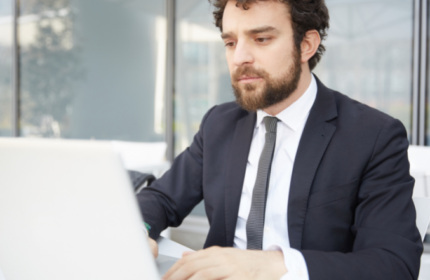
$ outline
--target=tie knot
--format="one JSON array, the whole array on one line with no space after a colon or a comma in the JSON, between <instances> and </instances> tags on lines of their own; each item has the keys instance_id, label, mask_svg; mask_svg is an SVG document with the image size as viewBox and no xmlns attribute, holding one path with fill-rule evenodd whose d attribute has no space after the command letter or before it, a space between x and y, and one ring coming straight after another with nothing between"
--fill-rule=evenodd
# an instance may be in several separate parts
<instances>
[{"instance_id":1,"label":"tie knot","mask_svg":"<svg viewBox=\"0 0 430 280\"><path fill-rule=\"evenodd\" d=\"M265 125L266 129L266 132L272 133L276 133L277 126L278 118L274 117L265 116L263 120L264 120Z\"/></svg>"}]
</instances>

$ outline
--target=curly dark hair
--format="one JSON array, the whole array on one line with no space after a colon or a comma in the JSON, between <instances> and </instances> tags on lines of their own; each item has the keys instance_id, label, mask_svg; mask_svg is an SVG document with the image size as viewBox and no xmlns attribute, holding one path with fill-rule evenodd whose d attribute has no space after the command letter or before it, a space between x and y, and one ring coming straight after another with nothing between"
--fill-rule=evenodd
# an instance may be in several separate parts
<instances>
[{"instance_id":1,"label":"curly dark hair","mask_svg":"<svg viewBox=\"0 0 430 280\"><path fill-rule=\"evenodd\" d=\"M327 36L327 30L329 27L329 13L324 0L236 0L236 6L241 5L246 11L249 7L249 4L259 1L278 1L287 5L288 5L291 15L294 34L294 42L297 49L299 52L301 49L301 43L307 31L312 30L317 30L320 36L322 42ZM222 20L225 7L229 0L209 0L210 3L213 3L215 10L213 13L215 20L215 25L220 28L222 33ZM316 66L325 50L324 44L320 44L317 51L309 61L309 66L312 71Z\"/></svg>"}]
</instances>

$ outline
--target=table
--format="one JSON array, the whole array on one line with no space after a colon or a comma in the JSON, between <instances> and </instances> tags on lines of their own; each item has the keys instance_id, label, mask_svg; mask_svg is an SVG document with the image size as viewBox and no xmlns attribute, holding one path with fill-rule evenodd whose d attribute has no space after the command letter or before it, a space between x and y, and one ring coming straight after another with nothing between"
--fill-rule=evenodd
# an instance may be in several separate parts
<instances>
[{"instance_id":1,"label":"table","mask_svg":"<svg viewBox=\"0 0 430 280\"><path fill-rule=\"evenodd\" d=\"M159 254L156 260L156 263L160 276L162 276L182 257L182 253L186 251L194 251L186 247L167 238L161 236L157 239L157 243L159 247Z\"/></svg>"}]
</instances>

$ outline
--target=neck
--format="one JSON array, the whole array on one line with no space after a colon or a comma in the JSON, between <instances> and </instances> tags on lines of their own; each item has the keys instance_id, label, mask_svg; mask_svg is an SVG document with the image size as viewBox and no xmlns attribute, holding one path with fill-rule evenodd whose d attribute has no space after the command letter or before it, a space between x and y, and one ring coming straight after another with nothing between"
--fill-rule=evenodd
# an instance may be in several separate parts
<instances>
[{"instance_id":1,"label":"neck","mask_svg":"<svg viewBox=\"0 0 430 280\"><path fill-rule=\"evenodd\" d=\"M309 69L303 69L302 67L302 72L299 81L298 85L295 91L287 98L282 101L271 106L263 109L265 112L273 116L277 115L278 114L287 108L295 102L305 93L309 86L311 82L312 77L311 73Z\"/></svg>"}]
</instances>

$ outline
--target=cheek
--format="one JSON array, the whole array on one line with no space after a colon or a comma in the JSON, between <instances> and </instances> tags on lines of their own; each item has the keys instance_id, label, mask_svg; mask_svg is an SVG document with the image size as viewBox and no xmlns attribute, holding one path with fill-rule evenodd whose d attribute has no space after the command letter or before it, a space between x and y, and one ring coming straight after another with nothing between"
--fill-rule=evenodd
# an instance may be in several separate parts
<instances>
[{"instance_id":1,"label":"cheek","mask_svg":"<svg viewBox=\"0 0 430 280\"><path fill-rule=\"evenodd\" d=\"M259 55L258 63L262 69L264 69L271 77L275 78L281 76L293 63L293 57L291 51L285 47L274 47L266 50Z\"/></svg>"},{"instance_id":2,"label":"cheek","mask_svg":"<svg viewBox=\"0 0 430 280\"><path fill-rule=\"evenodd\" d=\"M229 64L228 67L231 80L232 79L234 75L236 70L237 70L237 67L232 64ZM232 81L233 83L233 80Z\"/></svg>"},{"instance_id":3,"label":"cheek","mask_svg":"<svg viewBox=\"0 0 430 280\"><path fill-rule=\"evenodd\" d=\"M225 55L227 64L230 74L230 76L232 76L234 72L233 56L232 56L231 52L230 52L226 50Z\"/></svg>"}]
</instances>

